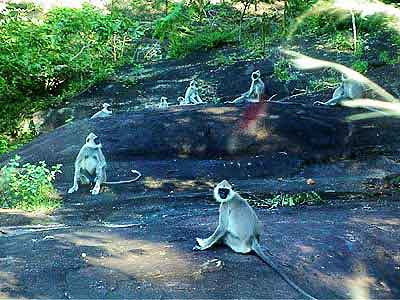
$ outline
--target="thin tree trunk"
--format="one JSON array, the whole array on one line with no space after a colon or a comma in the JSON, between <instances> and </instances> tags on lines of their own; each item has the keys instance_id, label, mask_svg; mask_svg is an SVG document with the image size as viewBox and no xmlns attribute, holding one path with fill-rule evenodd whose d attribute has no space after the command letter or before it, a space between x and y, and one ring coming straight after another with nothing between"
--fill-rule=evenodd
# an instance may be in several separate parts
<instances>
[{"instance_id":1,"label":"thin tree trunk","mask_svg":"<svg viewBox=\"0 0 400 300\"><path fill-rule=\"evenodd\" d=\"M242 26L243 21L245 14L247 10L250 5L251 0L247 0L247 1L244 6L244 8L241 15L240 19L239 36L239 43L241 42Z\"/></svg>"},{"instance_id":2,"label":"thin tree trunk","mask_svg":"<svg viewBox=\"0 0 400 300\"><path fill-rule=\"evenodd\" d=\"M357 50L357 32L355 16L353 10L351 10L352 21L353 33L353 47L355 53Z\"/></svg>"}]
</instances>

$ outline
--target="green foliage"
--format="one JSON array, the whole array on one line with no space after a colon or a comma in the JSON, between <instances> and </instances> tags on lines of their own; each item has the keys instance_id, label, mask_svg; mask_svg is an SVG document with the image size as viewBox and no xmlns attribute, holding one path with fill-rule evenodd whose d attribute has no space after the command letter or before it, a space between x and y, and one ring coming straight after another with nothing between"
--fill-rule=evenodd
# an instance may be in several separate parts
<instances>
[{"instance_id":1,"label":"green foliage","mask_svg":"<svg viewBox=\"0 0 400 300\"><path fill-rule=\"evenodd\" d=\"M154 33L154 37L158 38L161 41L167 41L168 45L168 52L169 56L174 58L183 57L195 51L202 50L207 50L219 47L225 44L234 42L235 33L236 32L220 26L213 26L203 20L204 10L204 6L200 10L193 6L186 6L182 3L180 3L175 5L169 14L156 22Z\"/></svg>"},{"instance_id":2,"label":"green foliage","mask_svg":"<svg viewBox=\"0 0 400 300\"><path fill-rule=\"evenodd\" d=\"M31 132L27 132L20 135L19 135L17 139L10 140L8 136L0 134L0 155L17 149L19 148L33 139L36 135L35 133Z\"/></svg>"},{"instance_id":3,"label":"green foliage","mask_svg":"<svg viewBox=\"0 0 400 300\"><path fill-rule=\"evenodd\" d=\"M285 3L284 9L285 19L285 23L287 24L289 20L295 18L299 16L307 10L319 0L286 0Z\"/></svg>"},{"instance_id":4,"label":"green foliage","mask_svg":"<svg viewBox=\"0 0 400 300\"><path fill-rule=\"evenodd\" d=\"M132 42L142 36L138 23L123 15L113 11L107 14L90 6L85 6L81 9L57 8L36 17L28 17L27 12L13 9L9 9L0 16L0 99L4 104L1 108L1 114L6 117L0 121L0 131L13 135L17 135L17 127L22 118L37 110L49 107L53 102L61 100L108 76L120 65L129 61L129 57L132 53Z\"/></svg>"},{"instance_id":5,"label":"green foliage","mask_svg":"<svg viewBox=\"0 0 400 300\"><path fill-rule=\"evenodd\" d=\"M390 52L383 50L385 51L381 51L378 55L378 60L383 63L392 65L398 63L400 60L400 56L394 57L390 54L388 53Z\"/></svg>"},{"instance_id":6,"label":"green foliage","mask_svg":"<svg viewBox=\"0 0 400 300\"><path fill-rule=\"evenodd\" d=\"M216 53L215 57L209 64L212 66L216 66L216 67L220 66L224 66L234 64L238 59L238 58L235 53L231 55L226 54L221 52L217 52L219 53Z\"/></svg>"},{"instance_id":7,"label":"green foliage","mask_svg":"<svg viewBox=\"0 0 400 300\"><path fill-rule=\"evenodd\" d=\"M362 60L357 60L353 62L351 66L352 69L362 74L365 74L367 72L368 68L368 61Z\"/></svg>"},{"instance_id":8,"label":"green foliage","mask_svg":"<svg viewBox=\"0 0 400 300\"><path fill-rule=\"evenodd\" d=\"M290 207L298 205L312 205L319 204L323 203L323 199L321 197L317 192L312 191L310 192L305 192L294 194L283 194L285 193L275 195L271 198L267 199L260 199L252 200L254 199L249 200L249 203L254 206L261 207L266 207L271 209L279 207Z\"/></svg>"},{"instance_id":9,"label":"green foliage","mask_svg":"<svg viewBox=\"0 0 400 300\"><path fill-rule=\"evenodd\" d=\"M0 208L15 208L29 211L40 210L51 210L59 206L60 202L52 183L57 173L61 173L60 169L61 165L54 166L49 169L43 161L36 165L28 163L21 165L19 156L15 156L8 164L1 169L0 184Z\"/></svg>"},{"instance_id":10,"label":"green foliage","mask_svg":"<svg viewBox=\"0 0 400 300\"><path fill-rule=\"evenodd\" d=\"M340 82L340 81L337 77L333 76L328 76L330 77L315 79L309 80L308 83L307 90L311 92L313 92L322 91L327 89L336 87Z\"/></svg>"},{"instance_id":11,"label":"green foliage","mask_svg":"<svg viewBox=\"0 0 400 300\"><path fill-rule=\"evenodd\" d=\"M169 54L172 57L183 57L193 52L201 50L208 50L222 46L229 43L233 43L234 39L234 34L231 32L217 30L215 31L205 28L201 31L194 34L190 34L182 37L173 39L170 41Z\"/></svg>"},{"instance_id":12,"label":"green foliage","mask_svg":"<svg viewBox=\"0 0 400 300\"><path fill-rule=\"evenodd\" d=\"M345 32L337 31L330 39L329 44L331 48L341 51L345 51L352 50L353 48L353 42L351 34L349 32L343 33Z\"/></svg>"},{"instance_id":13,"label":"green foliage","mask_svg":"<svg viewBox=\"0 0 400 300\"><path fill-rule=\"evenodd\" d=\"M189 17L190 17L189 13L185 9L184 3L179 3L173 7L172 11L166 16L156 21L155 26L154 33L154 37L158 38L161 41L163 41L171 35L171 34L180 32L181 33L190 32L190 29L184 24L189 21Z\"/></svg>"},{"instance_id":14,"label":"green foliage","mask_svg":"<svg viewBox=\"0 0 400 300\"><path fill-rule=\"evenodd\" d=\"M277 78L281 81L286 81L293 80L297 78L297 74L291 71L291 66L288 60L284 59L281 58L281 59L277 61L274 65L273 73L276 78Z\"/></svg>"}]
</instances>

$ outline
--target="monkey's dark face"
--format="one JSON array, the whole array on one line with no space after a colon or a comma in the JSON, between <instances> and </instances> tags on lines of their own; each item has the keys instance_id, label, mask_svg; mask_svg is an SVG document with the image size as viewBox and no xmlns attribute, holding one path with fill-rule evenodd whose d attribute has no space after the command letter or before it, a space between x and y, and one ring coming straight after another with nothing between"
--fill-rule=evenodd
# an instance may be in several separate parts
<instances>
[{"instance_id":1,"label":"monkey's dark face","mask_svg":"<svg viewBox=\"0 0 400 300\"><path fill-rule=\"evenodd\" d=\"M225 202L229 201L232 197L234 193L231 186L228 181L224 180L218 184L214 189L214 198L215 198L217 202Z\"/></svg>"},{"instance_id":2,"label":"monkey's dark face","mask_svg":"<svg viewBox=\"0 0 400 300\"><path fill-rule=\"evenodd\" d=\"M219 188L218 191L218 195L219 195L221 199L226 199L228 196L230 192L230 189L226 188Z\"/></svg>"},{"instance_id":3,"label":"monkey's dark face","mask_svg":"<svg viewBox=\"0 0 400 300\"><path fill-rule=\"evenodd\" d=\"M252 80L256 80L260 78L261 74L260 75L260 71L256 71L252 73Z\"/></svg>"},{"instance_id":4,"label":"monkey's dark face","mask_svg":"<svg viewBox=\"0 0 400 300\"><path fill-rule=\"evenodd\" d=\"M90 147L95 148L101 147L101 144L99 138L93 133L91 133L87 136L86 141L86 145Z\"/></svg>"}]
</instances>

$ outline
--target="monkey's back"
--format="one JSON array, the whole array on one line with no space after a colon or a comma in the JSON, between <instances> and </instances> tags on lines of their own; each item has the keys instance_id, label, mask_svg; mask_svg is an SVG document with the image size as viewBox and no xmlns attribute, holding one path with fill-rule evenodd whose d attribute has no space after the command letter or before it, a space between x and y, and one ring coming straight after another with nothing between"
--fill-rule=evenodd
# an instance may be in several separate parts
<instances>
[{"instance_id":1,"label":"monkey's back","mask_svg":"<svg viewBox=\"0 0 400 300\"><path fill-rule=\"evenodd\" d=\"M243 199L240 195L236 194L230 202L229 225L229 231L243 240L247 240L255 236L258 230L258 219L254 211L244 198Z\"/></svg>"}]
</instances>

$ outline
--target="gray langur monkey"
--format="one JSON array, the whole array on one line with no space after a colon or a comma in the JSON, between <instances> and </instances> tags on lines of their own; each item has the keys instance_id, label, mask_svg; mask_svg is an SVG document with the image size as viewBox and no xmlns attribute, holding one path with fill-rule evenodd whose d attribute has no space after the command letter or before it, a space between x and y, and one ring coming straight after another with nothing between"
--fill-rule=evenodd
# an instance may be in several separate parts
<instances>
[{"instance_id":1,"label":"gray langur monkey","mask_svg":"<svg viewBox=\"0 0 400 300\"><path fill-rule=\"evenodd\" d=\"M235 100L226 102L227 103L231 103L235 104L237 103L248 102L255 103L260 101L261 96L264 92L265 87L264 83L261 79L261 74L260 70L255 70L251 75L251 80L252 80L250 88L247 92L243 93L240 97L236 98Z\"/></svg>"},{"instance_id":2,"label":"gray langur monkey","mask_svg":"<svg viewBox=\"0 0 400 300\"><path fill-rule=\"evenodd\" d=\"M177 98L177 100L180 106L184 105L188 105L188 104L185 99L184 97L180 96Z\"/></svg>"},{"instance_id":3,"label":"gray langur monkey","mask_svg":"<svg viewBox=\"0 0 400 300\"><path fill-rule=\"evenodd\" d=\"M103 105L103 109L94 114L90 119L99 118L110 117L112 115L112 111L108 109L111 105L107 103L104 103Z\"/></svg>"},{"instance_id":4,"label":"gray langur monkey","mask_svg":"<svg viewBox=\"0 0 400 300\"><path fill-rule=\"evenodd\" d=\"M168 101L166 100L169 100L165 97L161 97L158 106L159 109L168 109L169 105Z\"/></svg>"},{"instance_id":5,"label":"gray langur monkey","mask_svg":"<svg viewBox=\"0 0 400 300\"><path fill-rule=\"evenodd\" d=\"M363 98L365 90L362 84L357 81L351 79L345 78L342 73L342 81L340 85L336 88L331 99L325 102L317 101L313 103L313 105L320 104L330 106L334 106L341 103L344 100L352 99L350 100L356 99Z\"/></svg>"},{"instance_id":6,"label":"gray langur monkey","mask_svg":"<svg viewBox=\"0 0 400 300\"><path fill-rule=\"evenodd\" d=\"M192 105L203 104L204 102L199 96L197 84L195 80L192 80L189 85L185 92L184 100L184 104L181 105Z\"/></svg>"},{"instance_id":7,"label":"gray langur monkey","mask_svg":"<svg viewBox=\"0 0 400 300\"><path fill-rule=\"evenodd\" d=\"M68 193L72 193L78 190L78 183L87 185L94 184L94 188L90 191L94 195L98 194L100 190L101 184L117 184L130 183L136 181L141 177L141 173L136 170L132 170L132 172L137 174L136 178L131 180L112 182L106 182L106 161L102 151L102 146L98 138L94 133L90 133L87 137L85 143L80 150L75 161L75 169L73 186L68 191Z\"/></svg>"},{"instance_id":8,"label":"gray langur monkey","mask_svg":"<svg viewBox=\"0 0 400 300\"><path fill-rule=\"evenodd\" d=\"M214 188L214 197L216 201L220 203L219 214L219 223L214 233L209 237L205 239L196 238L197 244L193 249L196 250L205 250L211 247L219 241L230 247L233 251L244 254L253 251L278 274L292 287L301 294L307 298L311 299L315 299L289 279L285 273L281 272L275 263L264 253L259 244L261 228L261 225L257 216L249 204L236 192L232 188L228 181L224 180Z\"/></svg>"}]
</instances>

